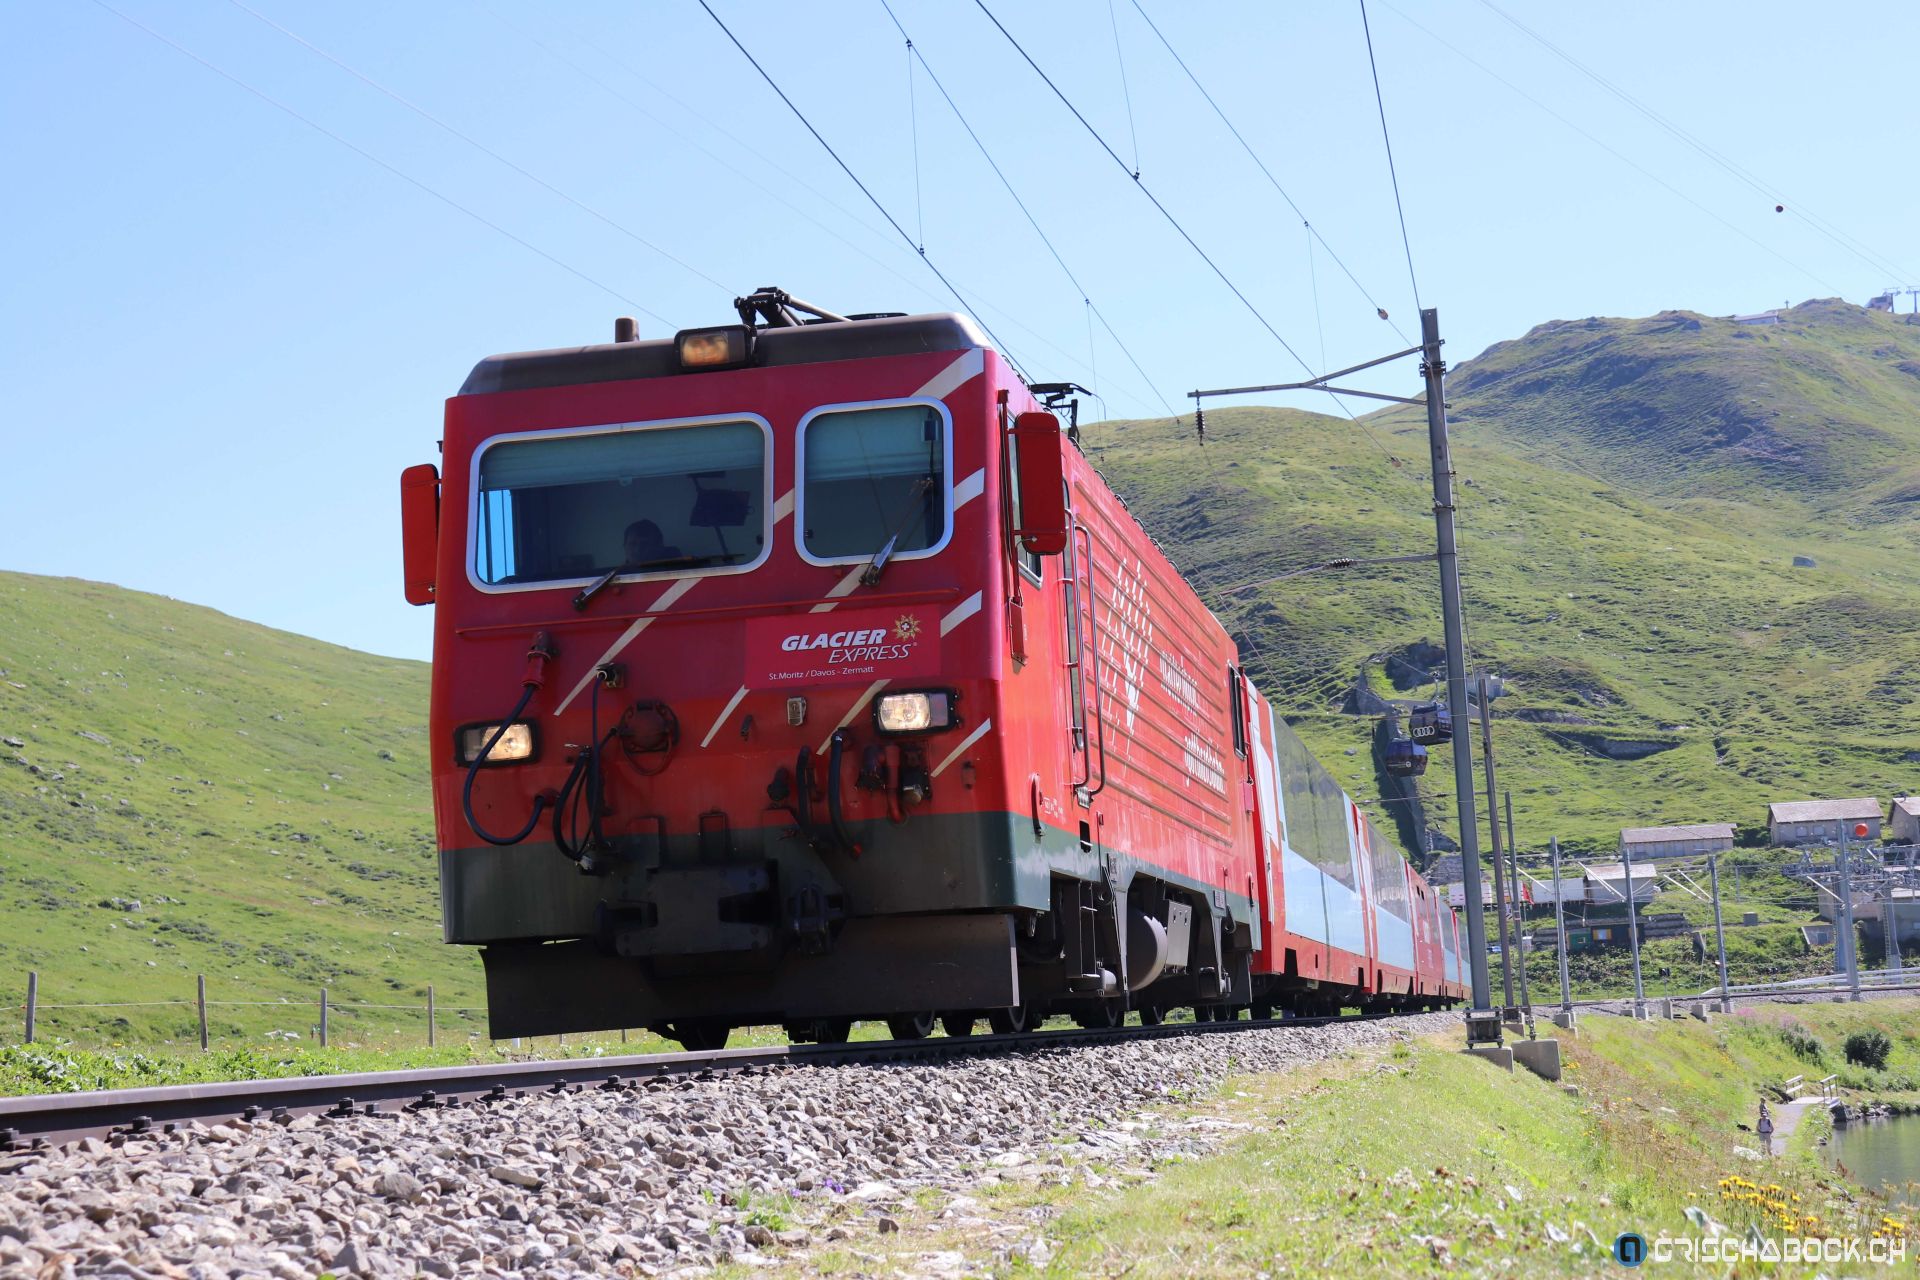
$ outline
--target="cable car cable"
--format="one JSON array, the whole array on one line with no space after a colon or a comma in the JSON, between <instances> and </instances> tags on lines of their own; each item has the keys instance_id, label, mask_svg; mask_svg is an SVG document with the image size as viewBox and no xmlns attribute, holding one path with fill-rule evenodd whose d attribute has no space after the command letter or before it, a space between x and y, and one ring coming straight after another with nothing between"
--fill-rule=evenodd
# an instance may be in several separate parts
<instances>
[{"instance_id":1,"label":"cable car cable","mask_svg":"<svg viewBox=\"0 0 1920 1280\"><path fill-rule=\"evenodd\" d=\"M791 99L705 0L698 0L701 6L795 116L908 245L913 245L913 239L892 214L873 194ZM1013 365L1024 381L1030 381L1012 349L981 319L980 324L1002 353ZM915 248L929 268L963 305L967 305L964 296L923 250Z\"/></svg>"},{"instance_id":2,"label":"cable car cable","mask_svg":"<svg viewBox=\"0 0 1920 1280\"><path fill-rule=\"evenodd\" d=\"M1389 10L1471 65L1649 180L1738 236L1837 295L1845 292L1841 288L1773 248L1679 189L1512 82L1451 42L1394 6L1391 0L1378 0Z\"/></svg>"},{"instance_id":3,"label":"cable car cable","mask_svg":"<svg viewBox=\"0 0 1920 1280\"><path fill-rule=\"evenodd\" d=\"M543 249L314 120L238 76L102 0L92 0L95 5L237 86L421 191L569 273L671 329L679 326L632 298Z\"/></svg>"},{"instance_id":4,"label":"cable car cable","mask_svg":"<svg viewBox=\"0 0 1920 1280\"><path fill-rule=\"evenodd\" d=\"M1483 6L1646 117L1758 193L1830 240L1877 270L1912 279L1913 273L1872 252L1868 246L1802 206L1694 135L1666 118L1489 0L1481 0Z\"/></svg>"}]
</instances>

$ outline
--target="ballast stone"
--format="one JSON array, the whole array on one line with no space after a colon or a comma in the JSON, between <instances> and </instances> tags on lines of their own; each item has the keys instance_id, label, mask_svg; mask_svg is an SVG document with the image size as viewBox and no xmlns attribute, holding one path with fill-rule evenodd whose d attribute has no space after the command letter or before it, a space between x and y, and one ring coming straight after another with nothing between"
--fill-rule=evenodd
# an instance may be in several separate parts
<instances>
[{"instance_id":1,"label":"ballast stone","mask_svg":"<svg viewBox=\"0 0 1920 1280\"><path fill-rule=\"evenodd\" d=\"M1087 1137L1141 1165L1203 1152L1223 1136L1206 1128L1161 1126L1165 1136L1146 1140L1127 1118L1149 1114L1239 1071L1279 1071L1360 1047L1459 1025L1455 1016L1432 1015L1389 1022L1219 1033L915 1066L778 1069L709 1080L653 1080L624 1091L528 1096L489 1106L354 1117L313 1126L231 1125L223 1143L205 1125L169 1139L30 1153L4 1163L13 1175L0 1182L0 1272L37 1274L54 1255L115 1257L130 1275L429 1275L518 1273L533 1277L670 1272L733 1259L752 1265L758 1251L874 1232L916 1188L971 1188L998 1174L1075 1179L1073 1166L1031 1162L1002 1169L993 1157L1058 1153L1047 1139ZM859 1231L773 1232L753 1220L755 1197L794 1196L799 1216L838 1203L855 1208Z\"/></svg>"}]
</instances>

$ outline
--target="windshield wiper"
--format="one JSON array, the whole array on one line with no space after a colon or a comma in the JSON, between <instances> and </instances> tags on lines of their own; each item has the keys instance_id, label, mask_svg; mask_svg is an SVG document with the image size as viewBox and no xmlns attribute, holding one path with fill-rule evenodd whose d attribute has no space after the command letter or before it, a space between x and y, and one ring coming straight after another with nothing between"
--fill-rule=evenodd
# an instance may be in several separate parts
<instances>
[{"instance_id":1,"label":"windshield wiper","mask_svg":"<svg viewBox=\"0 0 1920 1280\"><path fill-rule=\"evenodd\" d=\"M584 611L593 598L606 588L620 575L668 565L683 564L700 558L685 556L676 556L634 563L624 563L610 570L576 594L572 601L573 608L577 611Z\"/></svg>"},{"instance_id":2,"label":"windshield wiper","mask_svg":"<svg viewBox=\"0 0 1920 1280\"><path fill-rule=\"evenodd\" d=\"M864 587L876 586L907 525L917 514L915 501L932 489L935 477L930 473L920 477L909 494L906 512L884 544L875 552L862 572L859 581Z\"/></svg>"}]
</instances>

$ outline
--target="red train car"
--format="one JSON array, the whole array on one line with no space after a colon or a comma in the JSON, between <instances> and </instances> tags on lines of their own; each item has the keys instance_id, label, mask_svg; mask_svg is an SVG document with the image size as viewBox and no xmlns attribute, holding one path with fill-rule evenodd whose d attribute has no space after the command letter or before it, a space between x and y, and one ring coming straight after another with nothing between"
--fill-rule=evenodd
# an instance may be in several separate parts
<instances>
[{"instance_id":1,"label":"red train car","mask_svg":"<svg viewBox=\"0 0 1920 1280\"><path fill-rule=\"evenodd\" d=\"M484 359L447 405L440 470L409 468L402 483L408 599L436 605L431 751L446 940L482 947L495 1036L648 1025L693 1046L722 1043L733 1026L773 1022L800 1038L841 1039L855 1018L886 1018L898 1035L969 1031L980 1016L1004 1031L1062 1012L1094 1025L1189 1005L1209 1017L1244 1008L1430 1003L1458 996L1433 896L1258 698L1227 634L1003 358L959 315L798 318L805 304L766 290L738 303L742 323L638 342L624 321L613 344Z\"/></svg>"}]
</instances>

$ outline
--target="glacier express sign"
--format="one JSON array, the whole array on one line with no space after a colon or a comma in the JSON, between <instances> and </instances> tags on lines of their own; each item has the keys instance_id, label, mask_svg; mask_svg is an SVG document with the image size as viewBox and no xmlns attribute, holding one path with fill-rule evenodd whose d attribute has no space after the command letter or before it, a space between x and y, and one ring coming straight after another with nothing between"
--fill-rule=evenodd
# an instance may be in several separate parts
<instances>
[{"instance_id":1,"label":"glacier express sign","mask_svg":"<svg viewBox=\"0 0 1920 1280\"><path fill-rule=\"evenodd\" d=\"M938 614L932 606L923 605L750 619L746 625L746 684L753 688L799 687L810 684L862 683L937 676L940 672Z\"/></svg>"}]
</instances>

